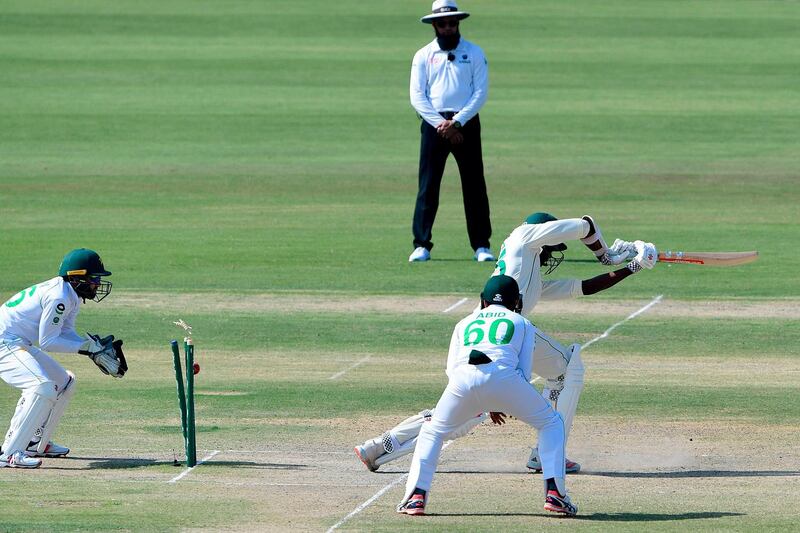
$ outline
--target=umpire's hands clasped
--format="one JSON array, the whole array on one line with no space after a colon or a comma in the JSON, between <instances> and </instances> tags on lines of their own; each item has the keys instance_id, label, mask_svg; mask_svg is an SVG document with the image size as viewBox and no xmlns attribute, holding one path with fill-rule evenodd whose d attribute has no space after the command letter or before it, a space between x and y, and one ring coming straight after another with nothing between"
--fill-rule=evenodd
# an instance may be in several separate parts
<instances>
[{"instance_id":1,"label":"umpire's hands clasped","mask_svg":"<svg viewBox=\"0 0 800 533\"><path fill-rule=\"evenodd\" d=\"M446 119L439 124L436 129L438 134L450 142L451 144L456 145L463 142L463 134L454 125L455 121Z\"/></svg>"}]
</instances>

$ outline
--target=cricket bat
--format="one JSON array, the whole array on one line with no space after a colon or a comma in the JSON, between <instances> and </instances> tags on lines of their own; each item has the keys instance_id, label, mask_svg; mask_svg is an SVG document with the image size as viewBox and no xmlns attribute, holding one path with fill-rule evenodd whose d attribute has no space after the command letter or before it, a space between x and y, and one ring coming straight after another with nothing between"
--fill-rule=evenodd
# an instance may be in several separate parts
<instances>
[{"instance_id":1,"label":"cricket bat","mask_svg":"<svg viewBox=\"0 0 800 533\"><path fill-rule=\"evenodd\" d=\"M756 261L758 257L758 251L732 252L700 252L668 251L658 253L658 258L659 262L668 263L693 264L699 265L725 267L746 264Z\"/></svg>"}]
</instances>

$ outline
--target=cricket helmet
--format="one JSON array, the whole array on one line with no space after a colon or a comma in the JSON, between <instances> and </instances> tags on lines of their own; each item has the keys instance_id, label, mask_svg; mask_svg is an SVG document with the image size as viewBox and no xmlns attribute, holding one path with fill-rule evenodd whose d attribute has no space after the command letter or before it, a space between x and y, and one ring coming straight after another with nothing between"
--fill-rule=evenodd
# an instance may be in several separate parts
<instances>
[{"instance_id":1,"label":"cricket helmet","mask_svg":"<svg viewBox=\"0 0 800 533\"><path fill-rule=\"evenodd\" d=\"M101 277L112 275L110 271L106 270L100 257L95 251L84 248L80 248L71 251L65 255L59 268L59 276L63 277L73 288L82 299L89 299L99 302L110 293L112 284L108 281L103 281Z\"/></svg>"},{"instance_id":2,"label":"cricket helmet","mask_svg":"<svg viewBox=\"0 0 800 533\"><path fill-rule=\"evenodd\" d=\"M567 250L567 246L564 242L554 245L546 245L542 246L542 253L540 254L541 266L547 268L544 274L548 275L557 268L564 258L563 251ZM542 212L535 212L525 219L525 224L539 224L559 220L550 213Z\"/></svg>"},{"instance_id":3,"label":"cricket helmet","mask_svg":"<svg viewBox=\"0 0 800 533\"><path fill-rule=\"evenodd\" d=\"M481 299L489 305L495 304L503 306L518 313L522 306L522 299L517 282L512 277L504 275L491 276L486 283L481 294Z\"/></svg>"},{"instance_id":4,"label":"cricket helmet","mask_svg":"<svg viewBox=\"0 0 800 533\"><path fill-rule=\"evenodd\" d=\"M525 220L526 224L539 224L552 221L558 220L556 217L549 213L543 212L535 212L528 216Z\"/></svg>"}]
</instances>

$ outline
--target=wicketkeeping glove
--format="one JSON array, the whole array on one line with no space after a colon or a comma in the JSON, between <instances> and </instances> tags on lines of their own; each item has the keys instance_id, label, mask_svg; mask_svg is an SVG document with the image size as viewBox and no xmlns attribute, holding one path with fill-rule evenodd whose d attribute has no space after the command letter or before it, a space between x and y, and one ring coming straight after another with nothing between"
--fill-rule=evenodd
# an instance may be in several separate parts
<instances>
[{"instance_id":1,"label":"wicketkeeping glove","mask_svg":"<svg viewBox=\"0 0 800 533\"><path fill-rule=\"evenodd\" d=\"M87 334L87 341L82 348L86 347L87 349L81 349L78 353L88 356L100 369L104 373L116 378L122 378L128 369L125 357L121 347L124 341L120 340L114 340L114 336L110 335L102 339L97 335Z\"/></svg>"}]
</instances>

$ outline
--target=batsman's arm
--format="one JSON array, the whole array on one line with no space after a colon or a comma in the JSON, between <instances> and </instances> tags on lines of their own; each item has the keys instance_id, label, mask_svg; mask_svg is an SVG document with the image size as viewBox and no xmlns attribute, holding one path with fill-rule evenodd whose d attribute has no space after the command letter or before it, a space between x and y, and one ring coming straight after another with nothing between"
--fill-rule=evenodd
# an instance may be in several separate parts
<instances>
[{"instance_id":1,"label":"batsman's arm","mask_svg":"<svg viewBox=\"0 0 800 533\"><path fill-rule=\"evenodd\" d=\"M600 275L582 282L582 288L584 295L594 294L607 289L615 285L630 275L645 269L652 269L658 260L656 247L651 243L646 243L642 241L635 241L634 243L637 253L634 259L629 262L625 267L606 274Z\"/></svg>"},{"instance_id":2,"label":"batsman's arm","mask_svg":"<svg viewBox=\"0 0 800 533\"><path fill-rule=\"evenodd\" d=\"M582 288L584 295L594 294L611 287L630 275L644 269L652 269L658 261L658 254L657 250L653 244L637 240L632 243L635 249L636 253L635 257L623 268L610 273L601 275L582 282ZM627 257L629 252L625 252L622 256Z\"/></svg>"},{"instance_id":3,"label":"batsman's arm","mask_svg":"<svg viewBox=\"0 0 800 533\"><path fill-rule=\"evenodd\" d=\"M595 255L598 261L607 266L619 265L636 256L637 252L635 244L620 239L616 239L611 247L607 245L597 224L590 216L587 215L581 218L589 224L589 231L586 237L580 239Z\"/></svg>"},{"instance_id":4,"label":"batsman's arm","mask_svg":"<svg viewBox=\"0 0 800 533\"><path fill-rule=\"evenodd\" d=\"M605 273L595 277L581 281L583 295L592 295L612 287L635 272L627 266L611 272Z\"/></svg>"}]
</instances>

